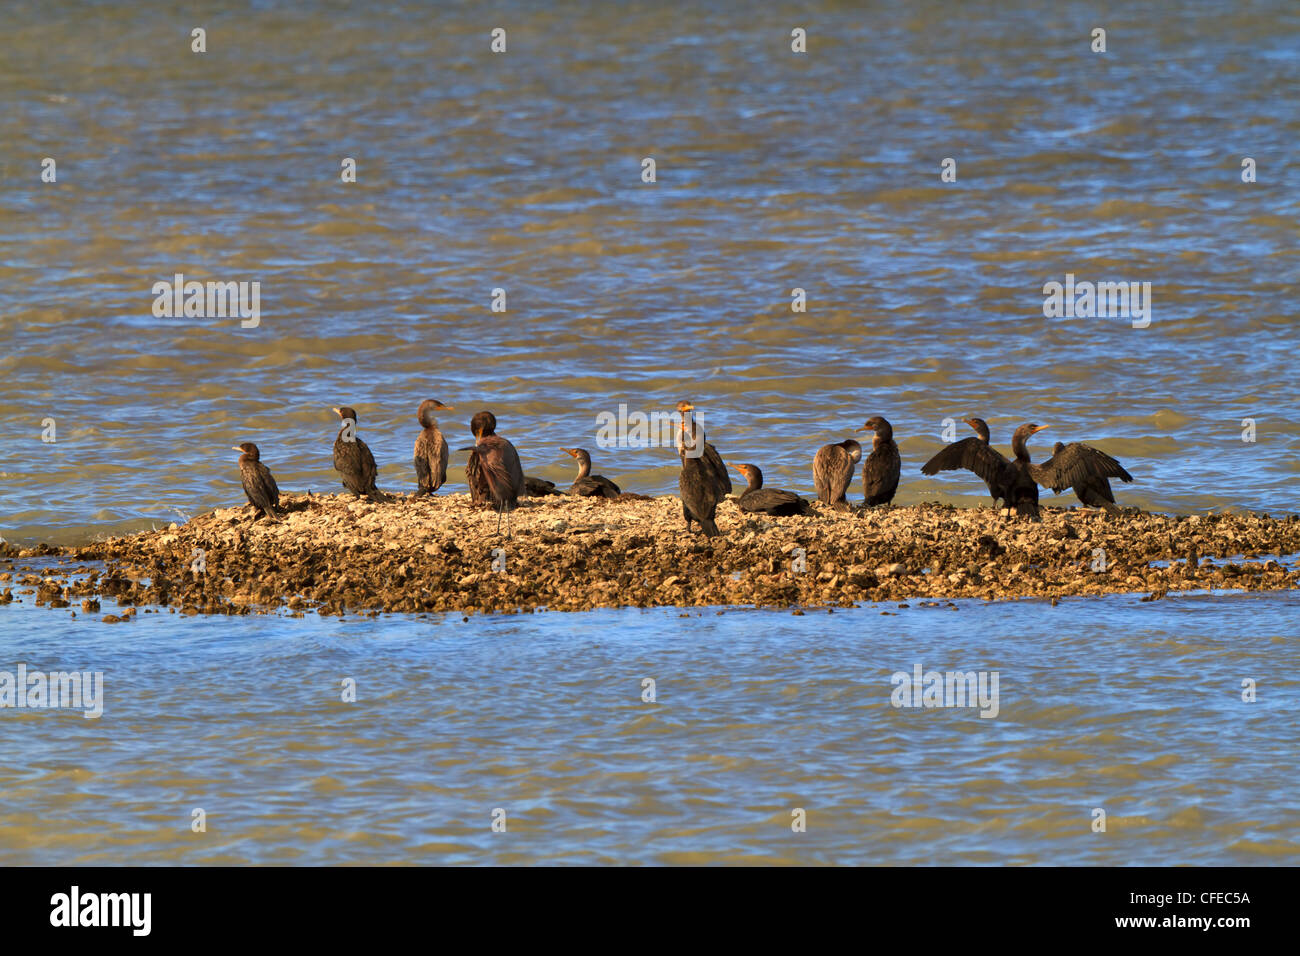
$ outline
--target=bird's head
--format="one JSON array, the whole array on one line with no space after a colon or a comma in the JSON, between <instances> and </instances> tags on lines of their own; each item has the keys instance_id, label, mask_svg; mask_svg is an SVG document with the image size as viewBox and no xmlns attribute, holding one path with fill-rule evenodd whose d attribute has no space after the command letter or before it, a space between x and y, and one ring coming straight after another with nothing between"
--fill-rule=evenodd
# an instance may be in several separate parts
<instances>
[{"instance_id":1,"label":"bird's head","mask_svg":"<svg viewBox=\"0 0 1300 956\"><path fill-rule=\"evenodd\" d=\"M447 410L453 410L454 406L447 405L435 399L425 399L420 404L417 411L417 419L423 427L429 427L436 424L436 419L432 416L436 412Z\"/></svg>"},{"instance_id":2,"label":"bird's head","mask_svg":"<svg viewBox=\"0 0 1300 956\"><path fill-rule=\"evenodd\" d=\"M254 443L246 442L238 446L233 446L232 449L241 452L241 457L247 456L251 461L259 461L259 449Z\"/></svg>"},{"instance_id":3,"label":"bird's head","mask_svg":"<svg viewBox=\"0 0 1300 956\"><path fill-rule=\"evenodd\" d=\"M486 435L494 434L497 423L494 415L489 411L485 410L477 413L473 416L470 425L471 431L474 436L479 439Z\"/></svg>"}]
</instances>

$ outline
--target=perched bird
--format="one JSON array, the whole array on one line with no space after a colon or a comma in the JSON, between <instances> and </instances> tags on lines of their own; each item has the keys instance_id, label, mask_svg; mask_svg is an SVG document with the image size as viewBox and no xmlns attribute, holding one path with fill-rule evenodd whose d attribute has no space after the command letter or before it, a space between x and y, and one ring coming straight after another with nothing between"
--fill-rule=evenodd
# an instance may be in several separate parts
<instances>
[{"instance_id":1,"label":"perched bird","mask_svg":"<svg viewBox=\"0 0 1300 956\"><path fill-rule=\"evenodd\" d=\"M707 444L705 433L692 416L688 419L686 413L694 408L683 401L678 407L683 415L677 444L681 466L679 485L687 531L691 531L692 522L698 522L704 534L710 537L720 534L715 521L717 503L730 491L730 479L726 480L726 491L719 480L716 466L722 466L725 478L725 468L715 450L711 457L708 453L713 447Z\"/></svg>"},{"instance_id":2,"label":"perched bird","mask_svg":"<svg viewBox=\"0 0 1300 956\"><path fill-rule=\"evenodd\" d=\"M586 497L603 497L607 499L617 499L621 492L617 484L602 476L590 474L591 460L589 452L582 448L560 449L577 460L579 467L577 476L567 494Z\"/></svg>"},{"instance_id":3,"label":"perched bird","mask_svg":"<svg viewBox=\"0 0 1300 956\"><path fill-rule=\"evenodd\" d=\"M922 466L922 473L933 474L939 471L965 469L972 472L985 481L991 493L1003 500L1006 506L1022 516L1039 517L1038 484L1033 470L1042 466L1032 466L1026 446L1028 438L1047 427L1034 424L1024 424L1015 430L1012 441L1013 459L1009 461L981 439L968 439L951 445Z\"/></svg>"},{"instance_id":4,"label":"perched bird","mask_svg":"<svg viewBox=\"0 0 1300 956\"><path fill-rule=\"evenodd\" d=\"M1120 514L1108 479L1113 477L1131 483L1132 477L1117 460L1090 446L1075 442L1067 444L1056 442L1053 451L1053 456L1040 465L1032 466L1031 472L1037 482L1059 494L1066 487L1070 486L1083 505L1101 508L1111 515Z\"/></svg>"},{"instance_id":5,"label":"perched bird","mask_svg":"<svg viewBox=\"0 0 1300 956\"><path fill-rule=\"evenodd\" d=\"M378 495L376 484L377 468L372 452L356 434L357 413L352 408L344 406L332 409L342 421L333 449L334 468L341 474L344 487L356 495Z\"/></svg>"},{"instance_id":6,"label":"perched bird","mask_svg":"<svg viewBox=\"0 0 1300 956\"><path fill-rule=\"evenodd\" d=\"M241 452L238 462L243 486L249 503L267 515L273 521L279 520L274 510L279 504L279 490L270 470L260 462L260 455L258 447L249 441L231 449Z\"/></svg>"},{"instance_id":7,"label":"perched bird","mask_svg":"<svg viewBox=\"0 0 1300 956\"><path fill-rule=\"evenodd\" d=\"M865 506L872 506L890 503L895 495L900 478L901 460L897 445L894 441L892 425L881 416L873 416L859 431L874 431L872 450L864 462L862 473Z\"/></svg>"},{"instance_id":8,"label":"perched bird","mask_svg":"<svg viewBox=\"0 0 1300 956\"><path fill-rule=\"evenodd\" d=\"M445 483L449 453L447 444L433 415L435 411L450 410L454 408L431 398L421 402L417 411L417 419L423 428L415 443L413 462L417 478L417 495L435 493Z\"/></svg>"},{"instance_id":9,"label":"perched bird","mask_svg":"<svg viewBox=\"0 0 1300 956\"><path fill-rule=\"evenodd\" d=\"M525 481L519 457L513 445L507 440L495 434L496 417L489 411L480 411L471 420L471 430L477 442L471 449L466 474L473 501L491 501L498 513L497 533L500 534L500 521L502 513L507 514L507 536L510 535L509 513L517 507L519 497L525 493Z\"/></svg>"},{"instance_id":10,"label":"perched bird","mask_svg":"<svg viewBox=\"0 0 1300 956\"><path fill-rule=\"evenodd\" d=\"M1007 492L1006 505L1020 516L1039 518L1038 491L1035 470L1028 453L1026 442L1033 435L1047 428L1033 423L1020 425L1013 434L1012 443L1013 459L1004 471L1004 486Z\"/></svg>"},{"instance_id":11,"label":"perched bird","mask_svg":"<svg viewBox=\"0 0 1300 956\"><path fill-rule=\"evenodd\" d=\"M861 446L856 440L848 439L841 442L822 446L815 455L813 463L814 486L820 501L825 504L847 504L847 491L851 483L856 464L861 458Z\"/></svg>"},{"instance_id":12,"label":"perched bird","mask_svg":"<svg viewBox=\"0 0 1300 956\"><path fill-rule=\"evenodd\" d=\"M524 495L530 497L538 497L563 494L556 486L554 482L532 476L524 476L524 482L525 486Z\"/></svg>"},{"instance_id":13,"label":"perched bird","mask_svg":"<svg viewBox=\"0 0 1300 956\"><path fill-rule=\"evenodd\" d=\"M928 461L921 469L923 474L934 475L941 471L964 469L980 474L987 473L996 476L992 479L984 478L994 504L1007 498L1007 490L1001 482L1003 470L995 466L995 462L1000 462L1002 466L1010 465L1008 460L990 446L990 431L985 421L979 418L969 418L962 420L976 431L976 435L951 443ZM982 462L979 472L975 466L977 460Z\"/></svg>"},{"instance_id":14,"label":"perched bird","mask_svg":"<svg viewBox=\"0 0 1300 956\"><path fill-rule=\"evenodd\" d=\"M791 491L763 487L763 477L760 469L751 463L734 466L736 471L747 479L747 488L740 496L737 502L739 508L746 513L763 513L775 516L808 515L812 513L811 505L807 500Z\"/></svg>"},{"instance_id":15,"label":"perched bird","mask_svg":"<svg viewBox=\"0 0 1300 956\"><path fill-rule=\"evenodd\" d=\"M704 461L717 489L718 498L721 499L732 492L732 484L724 463L715 447L701 437L702 451L697 444L689 450ZM682 419L683 427L689 421L692 430L696 429L697 425L694 414L695 407L690 402L683 400L678 403L677 409ZM683 450L683 441L679 435L678 442L679 453ZM704 435L701 427L699 434Z\"/></svg>"}]
</instances>

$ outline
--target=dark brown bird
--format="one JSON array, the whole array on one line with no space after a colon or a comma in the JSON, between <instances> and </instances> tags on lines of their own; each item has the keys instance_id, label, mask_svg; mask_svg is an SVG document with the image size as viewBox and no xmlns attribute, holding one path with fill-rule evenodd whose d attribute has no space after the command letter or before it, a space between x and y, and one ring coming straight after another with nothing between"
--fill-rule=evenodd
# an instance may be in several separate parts
<instances>
[{"instance_id":1,"label":"dark brown bird","mask_svg":"<svg viewBox=\"0 0 1300 956\"><path fill-rule=\"evenodd\" d=\"M1103 509L1110 515L1120 514L1109 481L1113 477L1129 483L1133 480L1131 475L1112 457L1088 445L1075 442L1067 444L1056 442L1052 457L1031 469L1036 481L1058 494L1069 486L1084 505Z\"/></svg>"},{"instance_id":2,"label":"dark brown bird","mask_svg":"<svg viewBox=\"0 0 1300 956\"><path fill-rule=\"evenodd\" d=\"M725 465L716 449L712 444L701 438L703 445L702 452L697 450L698 446L691 448L707 464L707 471L713 478L719 500L732 493L732 484ZM678 403L677 408L684 424L689 420L692 430L696 427L694 412L695 408L690 402L683 400ZM680 435L678 441L679 454L684 446ZM699 434L703 436L703 430L699 428Z\"/></svg>"},{"instance_id":3,"label":"dark brown bird","mask_svg":"<svg viewBox=\"0 0 1300 956\"><path fill-rule=\"evenodd\" d=\"M980 475L991 474L994 478L985 480L994 504L1007 499L1007 490L1002 483L1005 467L1010 464L1006 458L990 445L990 432L986 422L979 418L963 419L977 434L952 443L931 458L921 469L923 474L934 475L941 471L965 469Z\"/></svg>"},{"instance_id":4,"label":"dark brown bird","mask_svg":"<svg viewBox=\"0 0 1300 956\"><path fill-rule=\"evenodd\" d=\"M262 512L273 521L279 521L274 509L279 506L279 492L278 487L269 469L260 462L260 455L258 447L249 441L231 449L241 452L238 462L244 491L250 504Z\"/></svg>"},{"instance_id":5,"label":"dark brown bird","mask_svg":"<svg viewBox=\"0 0 1300 956\"><path fill-rule=\"evenodd\" d=\"M586 497L602 497L608 499L617 499L621 493L619 486L612 481L599 475L590 475L591 459L588 451L581 448L562 448L561 450L577 460L579 467L577 476L567 494Z\"/></svg>"},{"instance_id":6,"label":"dark brown bird","mask_svg":"<svg viewBox=\"0 0 1300 956\"><path fill-rule=\"evenodd\" d=\"M725 479L725 468L716 452L707 442L705 434L692 415L688 418L687 413L693 411L693 406L686 402L680 402L678 408L682 417L677 445L681 464L679 483L684 518L688 533L692 530L692 522L698 522L704 534L710 537L720 534L715 521L717 503L730 491L730 479L726 478L725 492L718 475L718 467L722 467L722 474Z\"/></svg>"},{"instance_id":7,"label":"dark brown bird","mask_svg":"<svg viewBox=\"0 0 1300 956\"><path fill-rule=\"evenodd\" d=\"M943 450L922 468L923 473L932 474L938 471L964 469L969 470L985 481L992 495L996 491L1008 508L1023 516L1039 517L1038 484L1034 473L1042 468L1031 464L1026 445L1028 438L1047 427L1030 423L1021 425L1014 433L1012 443L1013 459L1009 461L981 439L966 439Z\"/></svg>"},{"instance_id":8,"label":"dark brown bird","mask_svg":"<svg viewBox=\"0 0 1300 956\"><path fill-rule=\"evenodd\" d=\"M417 478L417 495L436 493L446 480L449 452L447 444L433 415L435 411L453 410L453 407L432 399L426 399L421 402L417 411L417 419L423 428L415 443L413 463Z\"/></svg>"},{"instance_id":9,"label":"dark brown bird","mask_svg":"<svg viewBox=\"0 0 1300 956\"><path fill-rule=\"evenodd\" d=\"M357 413L350 407L345 406L332 409L342 421L333 449L334 468L341 474L343 486L354 494L371 496L379 494L376 484L377 469L375 460L369 448L356 434Z\"/></svg>"},{"instance_id":10,"label":"dark brown bird","mask_svg":"<svg viewBox=\"0 0 1300 956\"><path fill-rule=\"evenodd\" d=\"M1039 500L1035 468L1031 462L1026 443L1031 436L1047 428L1033 423L1020 425L1013 434L1012 443L1013 459L1007 469L1004 482L1007 492L1006 505L1020 516L1039 518Z\"/></svg>"},{"instance_id":11,"label":"dark brown bird","mask_svg":"<svg viewBox=\"0 0 1300 956\"><path fill-rule=\"evenodd\" d=\"M739 464L734 469L746 478L747 487L737 500L738 507L743 511L749 513L763 513L776 516L809 515L813 509L808 501L795 493L786 490L764 488L762 473L758 466L751 464Z\"/></svg>"},{"instance_id":12,"label":"dark brown bird","mask_svg":"<svg viewBox=\"0 0 1300 956\"><path fill-rule=\"evenodd\" d=\"M861 459L862 451L861 446L856 440L848 439L841 442L822 446L815 455L813 463L814 485L819 501L825 504L838 504L847 505L847 491L852 481L856 463Z\"/></svg>"},{"instance_id":13,"label":"dark brown bird","mask_svg":"<svg viewBox=\"0 0 1300 956\"><path fill-rule=\"evenodd\" d=\"M872 450L864 462L862 473L865 506L873 506L890 503L895 495L900 478L901 460L897 445L893 439L892 425L881 416L873 416L858 431L874 431Z\"/></svg>"},{"instance_id":14,"label":"dark brown bird","mask_svg":"<svg viewBox=\"0 0 1300 956\"><path fill-rule=\"evenodd\" d=\"M489 411L480 411L471 420L471 428L477 443L471 448L466 473L473 501L491 501L498 512L497 531L499 535L502 512L507 515L507 536L510 535L509 513L518 506L518 498L525 492L525 480L517 451L509 441L495 434L496 417Z\"/></svg>"},{"instance_id":15,"label":"dark brown bird","mask_svg":"<svg viewBox=\"0 0 1300 956\"><path fill-rule=\"evenodd\" d=\"M528 497L537 497L563 494L556 486L554 482L532 476L524 476L525 488L524 495Z\"/></svg>"}]
</instances>

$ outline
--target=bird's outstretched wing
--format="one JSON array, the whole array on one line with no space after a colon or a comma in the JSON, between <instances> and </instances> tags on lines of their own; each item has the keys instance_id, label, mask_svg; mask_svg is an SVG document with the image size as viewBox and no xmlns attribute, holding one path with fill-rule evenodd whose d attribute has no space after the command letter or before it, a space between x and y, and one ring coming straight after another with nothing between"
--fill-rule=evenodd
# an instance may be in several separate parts
<instances>
[{"instance_id":1,"label":"bird's outstretched wing","mask_svg":"<svg viewBox=\"0 0 1300 956\"><path fill-rule=\"evenodd\" d=\"M1065 488L1087 487L1100 479L1118 478L1129 483L1133 477L1112 457L1090 446L1075 442L1066 445L1050 459L1039 465L1030 465L1030 474L1037 483L1058 493Z\"/></svg>"},{"instance_id":2,"label":"bird's outstretched wing","mask_svg":"<svg viewBox=\"0 0 1300 956\"><path fill-rule=\"evenodd\" d=\"M969 470L988 483L998 483L1009 463L1002 454L979 438L972 436L950 444L935 455L921 468L922 474L933 475L941 471Z\"/></svg>"}]
</instances>

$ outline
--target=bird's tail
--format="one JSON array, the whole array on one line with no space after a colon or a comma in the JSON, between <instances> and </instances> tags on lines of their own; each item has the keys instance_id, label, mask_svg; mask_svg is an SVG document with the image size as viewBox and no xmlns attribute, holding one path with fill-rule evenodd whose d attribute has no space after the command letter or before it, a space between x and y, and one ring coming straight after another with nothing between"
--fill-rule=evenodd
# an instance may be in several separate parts
<instances>
[{"instance_id":1,"label":"bird's tail","mask_svg":"<svg viewBox=\"0 0 1300 956\"><path fill-rule=\"evenodd\" d=\"M1117 505L1112 502L1101 500L1099 504L1110 516L1117 516L1122 514L1121 510Z\"/></svg>"},{"instance_id":2,"label":"bird's tail","mask_svg":"<svg viewBox=\"0 0 1300 956\"><path fill-rule=\"evenodd\" d=\"M281 523L281 519L276 514L272 508L268 507L264 507L264 511L267 517L274 523Z\"/></svg>"},{"instance_id":3,"label":"bird's tail","mask_svg":"<svg viewBox=\"0 0 1300 956\"><path fill-rule=\"evenodd\" d=\"M699 518L698 520L704 534L709 537L719 536L720 532L714 520L706 518Z\"/></svg>"},{"instance_id":4,"label":"bird's tail","mask_svg":"<svg viewBox=\"0 0 1300 956\"><path fill-rule=\"evenodd\" d=\"M1040 518L1039 506L1037 502L1030 500L1020 500L1015 505L1015 510L1018 515L1023 517Z\"/></svg>"}]
</instances>

